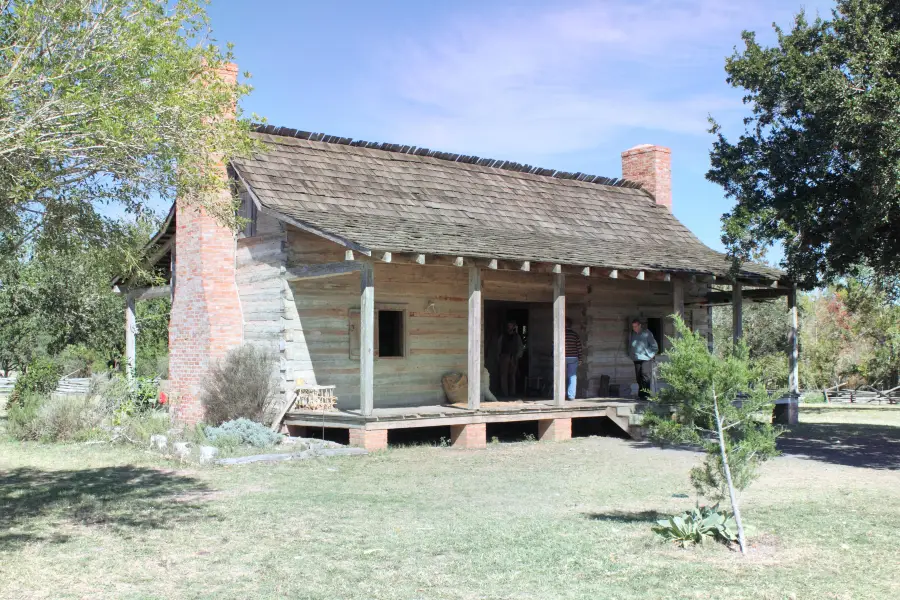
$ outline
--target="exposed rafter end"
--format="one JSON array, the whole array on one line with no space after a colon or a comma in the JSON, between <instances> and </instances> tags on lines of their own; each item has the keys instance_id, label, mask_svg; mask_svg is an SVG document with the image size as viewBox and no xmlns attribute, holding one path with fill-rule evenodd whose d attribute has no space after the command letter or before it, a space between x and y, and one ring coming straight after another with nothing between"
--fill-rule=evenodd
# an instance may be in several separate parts
<instances>
[{"instance_id":1,"label":"exposed rafter end","mask_svg":"<svg viewBox=\"0 0 900 600\"><path fill-rule=\"evenodd\" d=\"M353 250L346 250L345 253L345 260L347 261L351 261L355 260L355 258Z\"/></svg>"},{"instance_id":2,"label":"exposed rafter end","mask_svg":"<svg viewBox=\"0 0 900 600\"><path fill-rule=\"evenodd\" d=\"M393 258L393 256L391 252L383 252L377 254L376 258L385 263L391 263Z\"/></svg>"},{"instance_id":3,"label":"exposed rafter end","mask_svg":"<svg viewBox=\"0 0 900 600\"><path fill-rule=\"evenodd\" d=\"M453 265L457 267L463 267L465 263L464 258L462 257L456 257L453 262Z\"/></svg>"},{"instance_id":4,"label":"exposed rafter end","mask_svg":"<svg viewBox=\"0 0 900 600\"><path fill-rule=\"evenodd\" d=\"M415 263L417 264L424 265L426 260L426 255L424 254L417 254L415 257Z\"/></svg>"},{"instance_id":5,"label":"exposed rafter end","mask_svg":"<svg viewBox=\"0 0 900 600\"><path fill-rule=\"evenodd\" d=\"M525 272L530 272L531 268L531 262L529 261L523 261L520 265L519 270Z\"/></svg>"},{"instance_id":6,"label":"exposed rafter end","mask_svg":"<svg viewBox=\"0 0 900 600\"><path fill-rule=\"evenodd\" d=\"M608 277L612 279L618 279L619 275L619 271L616 269L612 269L609 273Z\"/></svg>"}]
</instances>

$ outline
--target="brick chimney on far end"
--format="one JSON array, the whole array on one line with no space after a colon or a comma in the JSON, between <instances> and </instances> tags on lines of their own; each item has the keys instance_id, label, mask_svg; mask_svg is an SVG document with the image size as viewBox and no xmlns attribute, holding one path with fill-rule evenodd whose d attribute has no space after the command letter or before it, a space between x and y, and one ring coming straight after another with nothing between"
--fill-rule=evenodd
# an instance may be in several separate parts
<instances>
[{"instance_id":1,"label":"brick chimney on far end","mask_svg":"<svg viewBox=\"0 0 900 600\"><path fill-rule=\"evenodd\" d=\"M643 188L653 196L657 204L663 205L671 211L672 207L671 182L671 150L665 147L648 144L643 144L622 152L622 178L641 184Z\"/></svg>"}]
</instances>

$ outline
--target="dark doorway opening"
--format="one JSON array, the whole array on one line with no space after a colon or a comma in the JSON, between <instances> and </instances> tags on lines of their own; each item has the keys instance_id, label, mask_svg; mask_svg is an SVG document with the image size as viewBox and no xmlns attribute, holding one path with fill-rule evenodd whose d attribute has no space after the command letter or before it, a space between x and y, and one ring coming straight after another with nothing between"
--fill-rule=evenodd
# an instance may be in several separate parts
<instances>
[{"instance_id":1,"label":"dark doorway opening","mask_svg":"<svg viewBox=\"0 0 900 600\"><path fill-rule=\"evenodd\" d=\"M663 318L647 318L647 328L652 334L657 343L660 354L664 352L664 339Z\"/></svg>"},{"instance_id":2,"label":"dark doorway opening","mask_svg":"<svg viewBox=\"0 0 900 600\"><path fill-rule=\"evenodd\" d=\"M490 390L499 400L529 398L536 399L549 398L552 393L552 381L536 366L545 355L552 354L552 322L547 320L546 316L551 314L549 306L543 311L543 305L532 303L497 301L486 301L484 311L484 325L483 338L485 358L484 363L490 378ZM510 322L514 323L524 346L523 354L516 364L514 383L514 391L509 389L505 395L501 383L501 367L500 354L504 335Z\"/></svg>"}]
</instances>

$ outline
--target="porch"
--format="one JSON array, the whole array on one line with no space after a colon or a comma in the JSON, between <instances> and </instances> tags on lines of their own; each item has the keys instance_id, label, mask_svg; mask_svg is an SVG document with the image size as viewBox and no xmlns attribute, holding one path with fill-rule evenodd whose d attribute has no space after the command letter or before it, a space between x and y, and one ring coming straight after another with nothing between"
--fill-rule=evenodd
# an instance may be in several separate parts
<instances>
[{"instance_id":1,"label":"porch","mask_svg":"<svg viewBox=\"0 0 900 600\"><path fill-rule=\"evenodd\" d=\"M372 450L384 449L388 443L388 434L390 430L437 427L450 427L452 446L460 448L484 448L488 440L487 429L488 424L537 422L538 439L546 441L561 441L572 437L573 421L588 419L606 418L623 433L634 439L641 439L641 413L647 403L614 398L585 398L557 404L554 400L516 400L481 403L477 410L461 404L384 408L373 408L368 415L358 409L322 411L318 410L291 410L284 417L283 424L289 432L302 435L313 435L322 428L348 430L350 444Z\"/></svg>"}]
</instances>

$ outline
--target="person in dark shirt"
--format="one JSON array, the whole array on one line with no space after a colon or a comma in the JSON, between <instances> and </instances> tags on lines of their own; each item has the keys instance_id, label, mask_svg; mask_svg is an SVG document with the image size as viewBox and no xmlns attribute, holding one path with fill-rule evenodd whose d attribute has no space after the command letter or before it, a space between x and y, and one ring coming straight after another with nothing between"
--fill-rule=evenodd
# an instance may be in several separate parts
<instances>
[{"instance_id":1,"label":"person in dark shirt","mask_svg":"<svg viewBox=\"0 0 900 600\"><path fill-rule=\"evenodd\" d=\"M515 394L516 388L516 381L518 362L524 351L524 345L520 336L517 330L517 326L515 322L509 321L505 333L501 336L499 357L500 383L501 395L507 397Z\"/></svg>"},{"instance_id":2,"label":"person in dark shirt","mask_svg":"<svg viewBox=\"0 0 900 600\"><path fill-rule=\"evenodd\" d=\"M566 374L566 396L568 400L574 400L576 395L577 383L577 369L583 360L583 349L581 341L579 337L572 327L572 320L566 317L565 322L566 327L565 332L565 352Z\"/></svg>"}]
</instances>

